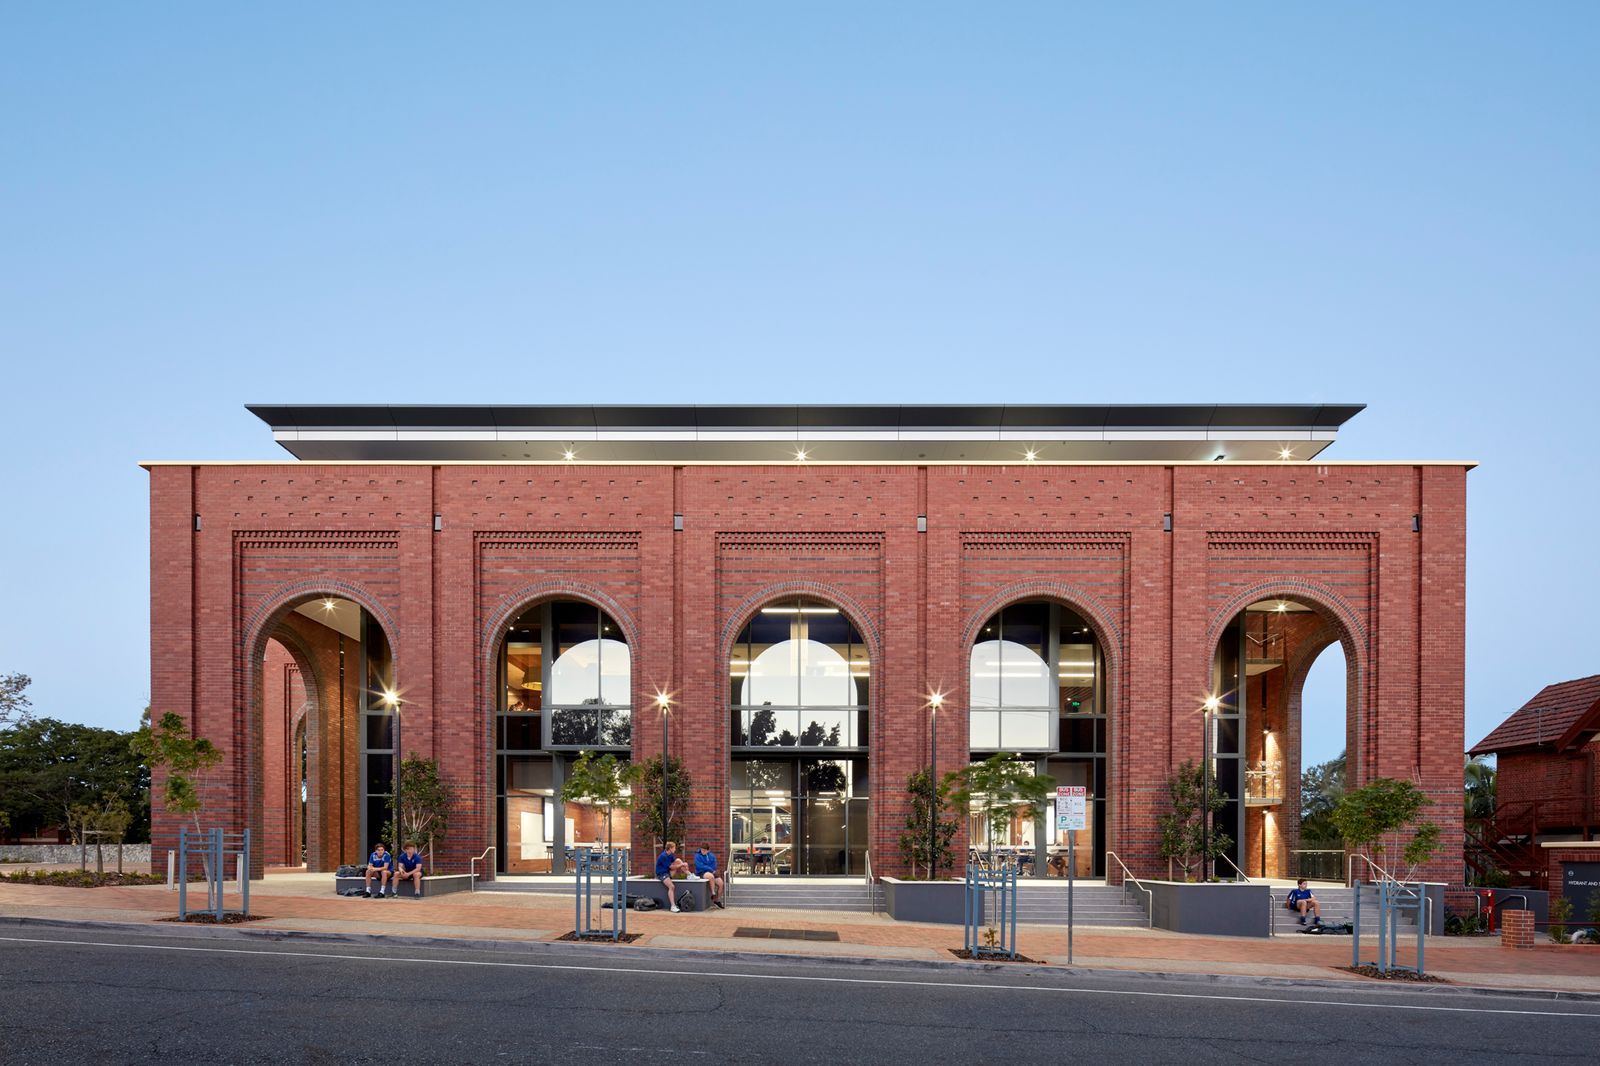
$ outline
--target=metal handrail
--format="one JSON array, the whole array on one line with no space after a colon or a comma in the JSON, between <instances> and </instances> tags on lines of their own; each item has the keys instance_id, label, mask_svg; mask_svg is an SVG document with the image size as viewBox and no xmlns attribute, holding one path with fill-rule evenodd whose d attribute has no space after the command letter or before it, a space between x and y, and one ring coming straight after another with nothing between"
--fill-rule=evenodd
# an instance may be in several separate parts
<instances>
[{"instance_id":1,"label":"metal handrail","mask_svg":"<svg viewBox=\"0 0 1600 1066\"><path fill-rule=\"evenodd\" d=\"M871 913L875 916L877 912L877 897L871 863L870 850L864 852L865 866L865 882L868 889L871 906Z\"/></svg>"},{"instance_id":2,"label":"metal handrail","mask_svg":"<svg viewBox=\"0 0 1600 1066\"><path fill-rule=\"evenodd\" d=\"M1216 857L1221 859L1234 869L1235 872L1238 876L1238 880L1249 883L1250 879L1234 862L1225 855L1219 855Z\"/></svg>"},{"instance_id":3,"label":"metal handrail","mask_svg":"<svg viewBox=\"0 0 1600 1066\"><path fill-rule=\"evenodd\" d=\"M1126 884L1131 881L1146 897L1145 907L1147 918L1147 928L1153 925L1153 891L1146 886L1137 878L1133 875L1126 865L1115 852L1107 850L1106 856L1115 862L1122 871L1124 876L1123 888L1126 896Z\"/></svg>"},{"instance_id":4,"label":"metal handrail","mask_svg":"<svg viewBox=\"0 0 1600 1066\"><path fill-rule=\"evenodd\" d=\"M1347 860L1347 886L1359 887L1354 879L1353 870L1355 860L1359 859L1367 864L1370 869L1379 875L1382 880L1394 883L1398 883L1396 878L1386 870L1374 863L1368 856L1358 853L1351 853Z\"/></svg>"},{"instance_id":5,"label":"metal handrail","mask_svg":"<svg viewBox=\"0 0 1600 1066\"><path fill-rule=\"evenodd\" d=\"M498 852L495 846L488 846L480 856L470 859L469 864L469 872L472 879L469 883L471 891L475 892L478 876L476 869L476 864L480 862L485 862L489 854Z\"/></svg>"}]
</instances>

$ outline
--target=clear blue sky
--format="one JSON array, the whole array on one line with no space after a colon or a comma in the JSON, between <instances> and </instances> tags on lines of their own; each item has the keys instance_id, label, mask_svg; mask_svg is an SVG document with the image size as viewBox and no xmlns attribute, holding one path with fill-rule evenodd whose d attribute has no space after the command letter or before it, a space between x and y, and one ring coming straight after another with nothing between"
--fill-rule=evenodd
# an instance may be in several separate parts
<instances>
[{"instance_id":1,"label":"clear blue sky","mask_svg":"<svg viewBox=\"0 0 1600 1066\"><path fill-rule=\"evenodd\" d=\"M0 11L0 447L5 471L0 669L30 672L40 713L131 727L148 694L146 478L136 459L281 457L245 401L400 402L781 401L1368 402L1329 457L1481 459L1470 481L1468 743L1548 681L1598 672L1596 371L1600 320L1600 5L1449 3L1307 5L855 5L606 5L606 14L530 14L531 5L414 6L18 5ZM1307 704L1308 760L1340 749L1342 684L1320 664Z\"/></svg>"}]
</instances>

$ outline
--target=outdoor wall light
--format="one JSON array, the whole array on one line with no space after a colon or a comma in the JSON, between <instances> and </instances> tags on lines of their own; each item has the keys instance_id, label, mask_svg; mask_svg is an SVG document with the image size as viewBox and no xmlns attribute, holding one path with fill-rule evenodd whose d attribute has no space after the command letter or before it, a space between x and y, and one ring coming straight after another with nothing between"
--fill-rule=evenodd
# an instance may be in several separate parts
<instances>
[{"instance_id":1,"label":"outdoor wall light","mask_svg":"<svg viewBox=\"0 0 1600 1066\"><path fill-rule=\"evenodd\" d=\"M562 455L564 461L570 462L576 459L576 451L569 446L569 447L564 448Z\"/></svg>"},{"instance_id":2,"label":"outdoor wall light","mask_svg":"<svg viewBox=\"0 0 1600 1066\"><path fill-rule=\"evenodd\" d=\"M803 448L797 448L794 454L794 457L797 462L805 462L808 458L808 450L802 447Z\"/></svg>"},{"instance_id":3,"label":"outdoor wall light","mask_svg":"<svg viewBox=\"0 0 1600 1066\"><path fill-rule=\"evenodd\" d=\"M1208 695L1205 699L1203 705L1203 709L1208 712L1212 712L1217 711L1220 707L1220 698L1214 695Z\"/></svg>"}]
</instances>

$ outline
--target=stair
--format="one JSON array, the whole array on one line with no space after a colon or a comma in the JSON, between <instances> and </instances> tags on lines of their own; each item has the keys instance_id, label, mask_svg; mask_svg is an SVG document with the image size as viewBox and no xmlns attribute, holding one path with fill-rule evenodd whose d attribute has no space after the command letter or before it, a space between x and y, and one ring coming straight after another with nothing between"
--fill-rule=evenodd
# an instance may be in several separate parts
<instances>
[{"instance_id":1,"label":"stair","mask_svg":"<svg viewBox=\"0 0 1600 1066\"><path fill-rule=\"evenodd\" d=\"M1075 886L1073 897L1073 918L1075 926L1146 928L1150 924L1144 905L1129 898L1120 886L1091 884ZM1064 882L1052 881L1043 883L1018 883L1018 923L1064 925L1067 919L1067 887Z\"/></svg>"},{"instance_id":2,"label":"stair","mask_svg":"<svg viewBox=\"0 0 1600 1066\"><path fill-rule=\"evenodd\" d=\"M1321 907L1321 916L1325 924L1353 922L1355 913L1354 895L1356 889L1340 886L1310 885L1311 889ZM1288 888L1274 887L1273 935L1296 935L1305 927L1298 925L1297 914L1282 906ZM1363 884L1361 905L1364 922L1372 923L1369 931L1375 933L1379 905L1377 887ZM1401 912L1400 929L1414 931L1416 926L1413 913Z\"/></svg>"},{"instance_id":3,"label":"stair","mask_svg":"<svg viewBox=\"0 0 1600 1066\"><path fill-rule=\"evenodd\" d=\"M863 880L853 878L836 880L735 877L729 892L729 906L741 908L777 908L810 911L871 912L876 894L877 910L883 910L882 887L877 885L870 891ZM510 880L502 879L480 884L477 891L528 892L563 895L570 898L574 890L572 880L551 878L547 880L523 879Z\"/></svg>"}]
</instances>

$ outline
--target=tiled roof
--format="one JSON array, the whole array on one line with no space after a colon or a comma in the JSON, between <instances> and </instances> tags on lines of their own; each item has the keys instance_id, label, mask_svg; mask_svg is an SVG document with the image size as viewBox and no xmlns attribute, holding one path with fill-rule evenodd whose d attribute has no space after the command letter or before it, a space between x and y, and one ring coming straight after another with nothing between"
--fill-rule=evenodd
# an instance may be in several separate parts
<instances>
[{"instance_id":1,"label":"tiled roof","mask_svg":"<svg viewBox=\"0 0 1600 1066\"><path fill-rule=\"evenodd\" d=\"M1548 685L1470 750L1473 755L1514 750L1543 744L1563 746L1585 741L1593 732L1600 732L1600 674Z\"/></svg>"}]
</instances>

